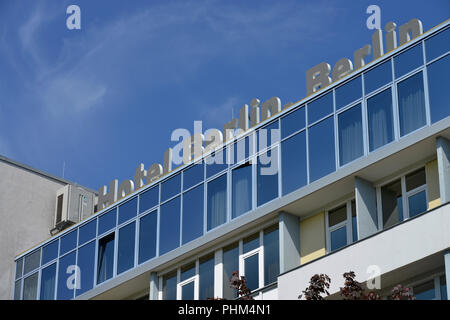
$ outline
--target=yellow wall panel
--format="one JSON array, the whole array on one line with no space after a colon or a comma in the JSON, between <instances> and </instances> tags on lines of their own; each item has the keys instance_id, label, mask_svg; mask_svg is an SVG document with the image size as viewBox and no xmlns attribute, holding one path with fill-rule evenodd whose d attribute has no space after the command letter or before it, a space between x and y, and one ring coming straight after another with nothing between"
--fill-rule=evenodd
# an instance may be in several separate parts
<instances>
[{"instance_id":1,"label":"yellow wall panel","mask_svg":"<svg viewBox=\"0 0 450 320\"><path fill-rule=\"evenodd\" d=\"M303 264L316 259L326 254L325 229L325 213L321 212L300 222L300 263Z\"/></svg>"}]
</instances>

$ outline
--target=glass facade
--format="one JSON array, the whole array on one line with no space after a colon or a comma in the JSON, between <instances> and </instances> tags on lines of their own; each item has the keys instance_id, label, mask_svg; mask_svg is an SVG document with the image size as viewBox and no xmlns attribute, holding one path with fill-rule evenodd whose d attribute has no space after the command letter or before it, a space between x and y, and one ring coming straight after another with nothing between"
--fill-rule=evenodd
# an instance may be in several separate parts
<instances>
[{"instance_id":1,"label":"glass facade","mask_svg":"<svg viewBox=\"0 0 450 320\"><path fill-rule=\"evenodd\" d=\"M449 27L411 45L394 56L388 56L369 69L365 69L348 81L337 87L330 86L317 98L310 99L271 119L269 124L261 124L261 129L280 129L280 142L268 135L268 144L272 144L272 151L260 149L258 135L250 132L242 140L242 152L238 153L239 143L232 142L233 158L246 164L226 163L226 149L220 150L213 155L220 163L191 165L141 190L131 197L122 200L84 222L56 236L36 250L17 259L15 286L22 291L14 294L19 298L33 298L33 293L24 292L26 287L33 291L34 278L30 278L38 269L41 273L47 267L46 273L51 280L50 264L57 263L57 278L56 299L68 299L75 295L73 291L67 292L59 285L71 276L62 272L61 266L74 257L86 257L73 263L84 264L83 269L92 270L97 264L97 270L92 271L92 287L97 285L135 266L130 257L136 257L138 264L160 256L238 217L266 204L282 195L286 195L330 174L347 164L405 136L441 120L449 116L449 91L446 87L446 78L449 68ZM425 186L402 192L400 180L381 187L383 223L386 227L425 211L427 202ZM135 225L135 241L125 241L125 229L130 223ZM339 246L343 230L336 229L332 236L335 247ZM275 164L274 174L262 174L262 169L267 169ZM124 259L120 252L120 247L133 251ZM263 158L272 158L275 162L269 163ZM76 291L76 295L83 293L83 288ZM38 278L41 289L43 277ZM36 291L36 298L42 294ZM86 281L91 284L89 276Z\"/></svg>"}]
</instances>

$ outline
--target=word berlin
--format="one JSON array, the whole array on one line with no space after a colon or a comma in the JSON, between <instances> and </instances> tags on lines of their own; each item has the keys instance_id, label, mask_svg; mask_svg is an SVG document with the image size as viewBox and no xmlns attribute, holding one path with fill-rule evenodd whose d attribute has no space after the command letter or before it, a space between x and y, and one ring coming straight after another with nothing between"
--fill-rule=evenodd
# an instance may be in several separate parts
<instances>
[{"instance_id":1,"label":"word berlin","mask_svg":"<svg viewBox=\"0 0 450 320\"><path fill-rule=\"evenodd\" d=\"M250 105L245 104L240 110L238 119L233 119L224 125L223 133L217 129L210 129L205 131L205 135L198 133L184 138L182 142L182 162L186 164L209 153L218 148L224 143L229 142L256 125L281 111L281 100L277 97L273 97L262 103L256 98L251 100ZM372 46L368 44L355 51L353 62L346 58L342 58L334 65L331 79L330 75L331 69L329 63L323 62L306 71L306 91L308 96L351 73L365 65L365 59L372 53L372 61L384 55L384 49L381 29L377 29L372 36ZM118 187L118 180L110 181L109 192L106 186L102 186L99 190L97 209L100 210L131 193L136 189L154 182L164 175L172 171L173 156L173 148L168 148L164 154L163 166L157 163L151 165L147 171L142 163L137 168L133 180L125 180ZM399 27L399 46L424 33L421 21L414 18ZM388 22L385 27L385 36L386 52L394 50L397 46L397 40L396 23ZM287 103L282 109L290 107L293 103ZM215 162L221 163L216 157Z\"/></svg>"}]
</instances>

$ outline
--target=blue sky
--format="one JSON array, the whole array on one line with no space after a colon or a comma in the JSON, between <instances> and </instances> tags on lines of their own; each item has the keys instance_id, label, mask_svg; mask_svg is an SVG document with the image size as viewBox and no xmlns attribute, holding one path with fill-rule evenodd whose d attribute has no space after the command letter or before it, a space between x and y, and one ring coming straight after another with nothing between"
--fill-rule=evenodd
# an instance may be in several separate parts
<instances>
[{"instance_id":1,"label":"blue sky","mask_svg":"<svg viewBox=\"0 0 450 320\"><path fill-rule=\"evenodd\" d=\"M421 19L425 31L449 18L450 6L448 0L418 1L201 1L112 1L89 0L53 1L0 0L0 154L58 176L62 175L63 162L65 162L65 178L95 189L115 178L122 180L132 178L139 163L144 163L147 168L155 162L162 163L164 150L175 145L169 138L175 128L193 129L193 120L203 120L203 128L222 128L224 123L231 120L232 110L236 116L241 106L256 97L264 101L276 95L284 103L297 101L305 96L305 71L324 60L331 65L344 56L352 59L354 50L370 43L373 31L366 28L366 8L371 4L380 5L382 26L391 20L400 25L415 17ZM72 3L81 7L81 30L67 30L66 25L66 9Z\"/></svg>"}]
</instances>

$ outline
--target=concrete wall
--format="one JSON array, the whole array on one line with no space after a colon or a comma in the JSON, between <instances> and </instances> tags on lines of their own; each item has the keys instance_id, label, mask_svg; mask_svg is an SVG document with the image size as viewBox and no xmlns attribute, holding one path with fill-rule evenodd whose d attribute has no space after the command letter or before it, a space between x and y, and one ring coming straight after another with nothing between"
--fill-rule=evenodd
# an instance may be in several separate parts
<instances>
[{"instance_id":1,"label":"concrete wall","mask_svg":"<svg viewBox=\"0 0 450 320\"><path fill-rule=\"evenodd\" d=\"M440 196L439 183L439 177L437 160L434 160L427 163L425 167L426 173L427 193L428 199L428 209L435 208L441 204Z\"/></svg>"},{"instance_id":2,"label":"concrete wall","mask_svg":"<svg viewBox=\"0 0 450 320\"><path fill-rule=\"evenodd\" d=\"M65 183L17 166L8 162L0 161L0 216L1 220L0 227L0 299L11 299L13 294L13 289L15 265L13 261L15 256L50 237L49 231L53 226L53 219L55 208L55 201L56 191L64 185Z\"/></svg>"},{"instance_id":3,"label":"concrete wall","mask_svg":"<svg viewBox=\"0 0 450 320\"><path fill-rule=\"evenodd\" d=\"M325 255L326 251L325 228L325 214L326 213L322 212L303 220L300 223L300 263L303 264L318 258Z\"/></svg>"}]
</instances>

